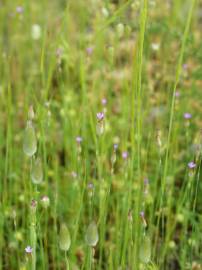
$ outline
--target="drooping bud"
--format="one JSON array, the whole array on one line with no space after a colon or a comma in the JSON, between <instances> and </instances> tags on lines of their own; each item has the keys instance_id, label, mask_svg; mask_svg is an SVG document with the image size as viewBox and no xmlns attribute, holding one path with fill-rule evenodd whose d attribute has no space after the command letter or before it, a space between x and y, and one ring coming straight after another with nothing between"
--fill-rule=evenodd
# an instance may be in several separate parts
<instances>
[{"instance_id":1,"label":"drooping bud","mask_svg":"<svg viewBox=\"0 0 202 270\"><path fill-rule=\"evenodd\" d=\"M117 30L116 28L118 36L120 39L124 34L124 25L121 23L120 22L117 26Z\"/></svg>"},{"instance_id":2,"label":"drooping bud","mask_svg":"<svg viewBox=\"0 0 202 270\"><path fill-rule=\"evenodd\" d=\"M91 222L87 229L86 233L85 238L87 245L91 246L92 247L96 246L97 243L99 239L98 231L97 226L95 223L96 222Z\"/></svg>"},{"instance_id":3,"label":"drooping bud","mask_svg":"<svg viewBox=\"0 0 202 270\"><path fill-rule=\"evenodd\" d=\"M149 237L147 236L143 236L143 238L141 242L139 254L139 257L142 263L149 263L151 256L151 242Z\"/></svg>"},{"instance_id":4,"label":"drooping bud","mask_svg":"<svg viewBox=\"0 0 202 270\"><path fill-rule=\"evenodd\" d=\"M62 224L60 229L59 240L59 245L60 249L64 251L68 251L70 247L71 243L71 240L69 231L66 225L64 224Z\"/></svg>"},{"instance_id":5,"label":"drooping bud","mask_svg":"<svg viewBox=\"0 0 202 270\"><path fill-rule=\"evenodd\" d=\"M35 130L31 121L28 121L27 124L24 135L23 150L26 155L30 157L31 157L36 153L37 149L37 141L36 137Z\"/></svg>"},{"instance_id":6,"label":"drooping bud","mask_svg":"<svg viewBox=\"0 0 202 270\"><path fill-rule=\"evenodd\" d=\"M39 157L37 158L36 158L33 162L31 170L31 179L34 184L40 184L42 182L43 178L43 171L41 159Z\"/></svg>"}]
</instances>

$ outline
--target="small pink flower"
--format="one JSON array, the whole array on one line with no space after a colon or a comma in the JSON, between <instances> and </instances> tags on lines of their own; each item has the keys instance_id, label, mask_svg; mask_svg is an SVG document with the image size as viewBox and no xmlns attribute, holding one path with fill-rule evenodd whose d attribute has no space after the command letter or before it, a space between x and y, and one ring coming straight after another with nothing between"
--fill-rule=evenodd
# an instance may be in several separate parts
<instances>
[{"instance_id":1,"label":"small pink flower","mask_svg":"<svg viewBox=\"0 0 202 270\"><path fill-rule=\"evenodd\" d=\"M191 169L195 168L196 166L196 164L192 161L188 163L188 167Z\"/></svg>"},{"instance_id":2,"label":"small pink flower","mask_svg":"<svg viewBox=\"0 0 202 270\"><path fill-rule=\"evenodd\" d=\"M93 53L93 47L87 47L86 50L87 54L90 55Z\"/></svg>"},{"instance_id":3,"label":"small pink flower","mask_svg":"<svg viewBox=\"0 0 202 270\"><path fill-rule=\"evenodd\" d=\"M22 14L24 10L25 9L21 6L17 6L16 8L16 12L20 14Z\"/></svg>"},{"instance_id":4,"label":"small pink flower","mask_svg":"<svg viewBox=\"0 0 202 270\"><path fill-rule=\"evenodd\" d=\"M149 180L150 179L146 178L144 180L144 185L148 185L149 184Z\"/></svg>"},{"instance_id":5,"label":"small pink flower","mask_svg":"<svg viewBox=\"0 0 202 270\"><path fill-rule=\"evenodd\" d=\"M101 104L105 106L107 103L107 99L105 98L103 98L101 102L103 103Z\"/></svg>"},{"instance_id":6,"label":"small pink flower","mask_svg":"<svg viewBox=\"0 0 202 270\"><path fill-rule=\"evenodd\" d=\"M128 157L128 153L129 152L125 151L123 152L122 153L122 158L126 160Z\"/></svg>"},{"instance_id":7,"label":"small pink flower","mask_svg":"<svg viewBox=\"0 0 202 270\"><path fill-rule=\"evenodd\" d=\"M37 201L33 199L32 198L31 204L31 208L33 208L33 209L37 207Z\"/></svg>"},{"instance_id":8,"label":"small pink flower","mask_svg":"<svg viewBox=\"0 0 202 270\"><path fill-rule=\"evenodd\" d=\"M98 111L97 116L98 121L102 121L104 118L104 113L103 112L99 112Z\"/></svg>"},{"instance_id":9,"label":"small pink flower","mask_svg":"<svg viewBox=\"0 0 202 270\"><path fill-rule=\"evenodd\" d=\"M114 144L113 149L114 147L114 151L116 151L118 148L118 144Z\"/></svg>"},{"instance_id":10,"label":"small pink flower","mask_svg":"<svg viewBox=\"0 0 202 270\"><path fill-rule=\"evenodd\" d=\"M25 248L25 252L29 254L31 254L33 250L30 246L28 246Z\"/></svg>"},{"instance_id":11,"label":"small pink flower","mask_svg":"<svg viewBox=\"0 0 202 270\"><path fill-rule=\"evenodd\" d=\"M79 145L83 140L82 137L78 136L76 137L76 141Z\"/></svg>"},{"instance_id":12,"label":"small pink flower","mask_svg":"<svg viewBox=\"0 0 202 270\"><path fill-rule=\"evenodd\" d=\"M187 119L191 119L192 117L193 116L189 113L188 112L184 113L184 118Z\"/></svg>"},{"instance_id":13,"label":"small pink flower","mask_svg":"<svg viewBox=\"0 0 202 270\"><path fill-rule=\"evenodd\" d=\"M180 92L178 91L176 91L175 94L176 97L179 97L180 96Z\"/></svg>"},{"instance_id":14,"label":"small pink flower","mask_svg":"<svg viewBox=\"0 0 202 270\"><path fill-rule=\"evenodd\" d=\"M92 182L89 182L87 186L89 190L93 190L94 188L94 186Z\"/></svg>"}]
</instances>

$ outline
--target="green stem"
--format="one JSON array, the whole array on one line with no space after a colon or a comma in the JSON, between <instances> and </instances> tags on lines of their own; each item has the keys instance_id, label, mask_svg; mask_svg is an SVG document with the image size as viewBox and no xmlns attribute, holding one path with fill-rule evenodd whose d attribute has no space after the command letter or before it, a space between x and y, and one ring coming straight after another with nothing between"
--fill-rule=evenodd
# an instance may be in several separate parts
<instances>
[{"instance_id":1,"label":"green stem","mask_svg":"<svg viewBox=\"0 0 202 270\"><path fill-rule=\"evenodd\" d=\"M67 255L67 251L65 251L65 258L66 266L66 270L69 270L70 269L69 264L68 256Z\"/></svg>"}]
</instances>

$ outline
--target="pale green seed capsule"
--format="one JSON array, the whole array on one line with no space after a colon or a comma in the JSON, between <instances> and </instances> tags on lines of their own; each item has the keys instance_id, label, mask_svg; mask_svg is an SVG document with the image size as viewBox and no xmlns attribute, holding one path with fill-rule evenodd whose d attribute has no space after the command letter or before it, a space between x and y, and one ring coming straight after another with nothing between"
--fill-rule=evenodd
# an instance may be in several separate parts
<instances>
[{"instance_id":1,"label":"pale green seed capsule","mask_svg":"<svg viewBox=\"0 0 202 270\"><path fill-rule=\"evenodd\" d=\"M121 23L120 22L117 26L117 30L116 28L118 36L120 39L124 34L124 25Z\"/></svg>"},{"instance_id":2,"label":"pale green seed capsule","mask_svg":"<svg viewBox=\"0 0 202 270\"><path fill-rule=\"evenodd\" d=\"M148 236L144 236L143 238L140 246L139 257L142 263L149 263L151 256L151 242L149 237Z\"/></svg>"},{"instance_id":3,"label":"pale green seed capsule","mask_svg":"<svg viewBox=\"0 0 202 270\"><path fill-rule=\"evenodd\" d=\"M66 225L64 224L62 224L60 229L59 240L59 245L60 249L64 251L68 251L70 247L71 243L71 240L69 231Z\"/></svg>"},{"instance_id":4,"label":"pale green seed capsule","mask_svg":"<svg viewBox=\"0 0 202 270\"><path fill-rule=\"evenodd\" d=\"M36 153L37 149L37 141L35 131L31 121L28 121L27 124L24 135L23 150L26 155L30 157L34 155Z\"/></svg>"},{"instance_id":5,"label":"pale green seed capsule","mask_svg":"<svg viewBox=\"0 0 202 270\"><path fill-rule=\"evenodd\" d=\"M86 233L85 238L87 245L91 246L92 247L96 246L97 243L99 239L97 226L96 226L95 222L91 222L87 229Z\"/></svg>"},{"instance_id":6,"label":"pale green seed capsule","mask_svg":"<svg viewBox=\"0 0 202 270\"><path fill-rule=\"evenodd\" d=\"M43 172L42 163L40 158L36 158L33 162L31 170L31 179L34 184L40 184L42 182L43 178Z\"/></svg>"}]
</instances>

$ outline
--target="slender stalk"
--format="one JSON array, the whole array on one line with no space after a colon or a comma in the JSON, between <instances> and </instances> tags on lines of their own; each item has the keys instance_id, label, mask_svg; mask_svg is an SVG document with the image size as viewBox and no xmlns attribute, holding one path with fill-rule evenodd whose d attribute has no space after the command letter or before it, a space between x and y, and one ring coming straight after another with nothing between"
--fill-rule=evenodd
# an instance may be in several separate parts
<instances>
[{"instance_id":1,"label":"slender stalk","mask_svg":"<svg viewBox=\"0 0 202 270\"><path fill-rule=\"evenodd\" d=\"M137 163L137 175L139 183L138 196L136 201L135 220L135 234L134 239L135 244L134 249L134 259L132 265L133 269L139 269L139 259L138 255L139 245L139 227L140 229L139 215L141 204L142 189L141 170L141 145L142 137L141 133L142 113L142 100L141 102L142 94L142 69L143 57L144 39L146 27L147 11L147 4L148 6L147 0L144 0L141 8L140 21L140 29L137 47L137 51L135 57L136 57L135 62L135 83L133 92L132 97L132 126L131 130L132 152L131 176L131 181L132 181L133 175L133 170L134 166L133 164L135 159L134 158L135 154L137 157L136 161ZM135 146L135 135L137 139L137 149ZM137 105L136 118L135 116L135 106ZM136 131L134 125L134 121L136 119ZM129 198L131 202L131 190ZM132 182L130 186L132 187Z\"/></svg>"},{"instance_id":2,"label":"slender stalk","mask_svg":"<svg viewBox=\"0 0 202 270\"><path fill-rule=\"evenodd\" d=\"M180 51L176 70L175 79L172 95L169 124L167 141L166 148L165 160L164 164L162 180L161 185L161 192L159 209L162 209L164 203L165 203L166 199L165 195L166 179L168 172L168 164L171 145L171 138L173 127L174 116L175 110L175 105L176 91L179 81L181 73L183 60L184 56L186 43L188 36L192 17L196 0L192 0L188 16L187 18L184 32ZM162 218L162 222L164 223L164 214L161 210L161 214L159 214L157 222L157 226L158 228L160 222L160 218ZM157 239L156 237L155 246L157 245Z\"/></svg>"},{"instance_id":3,"label":"slender stalk","mask_svg":"<svg viewBox=\"0 0 202 270\"><path fill-rule=\"evenodd\" d=\"M70 270L68 256L67 255L67 251L65 251L65 258L66 266L66 270Z\"/></svg>"}]
</instances>

